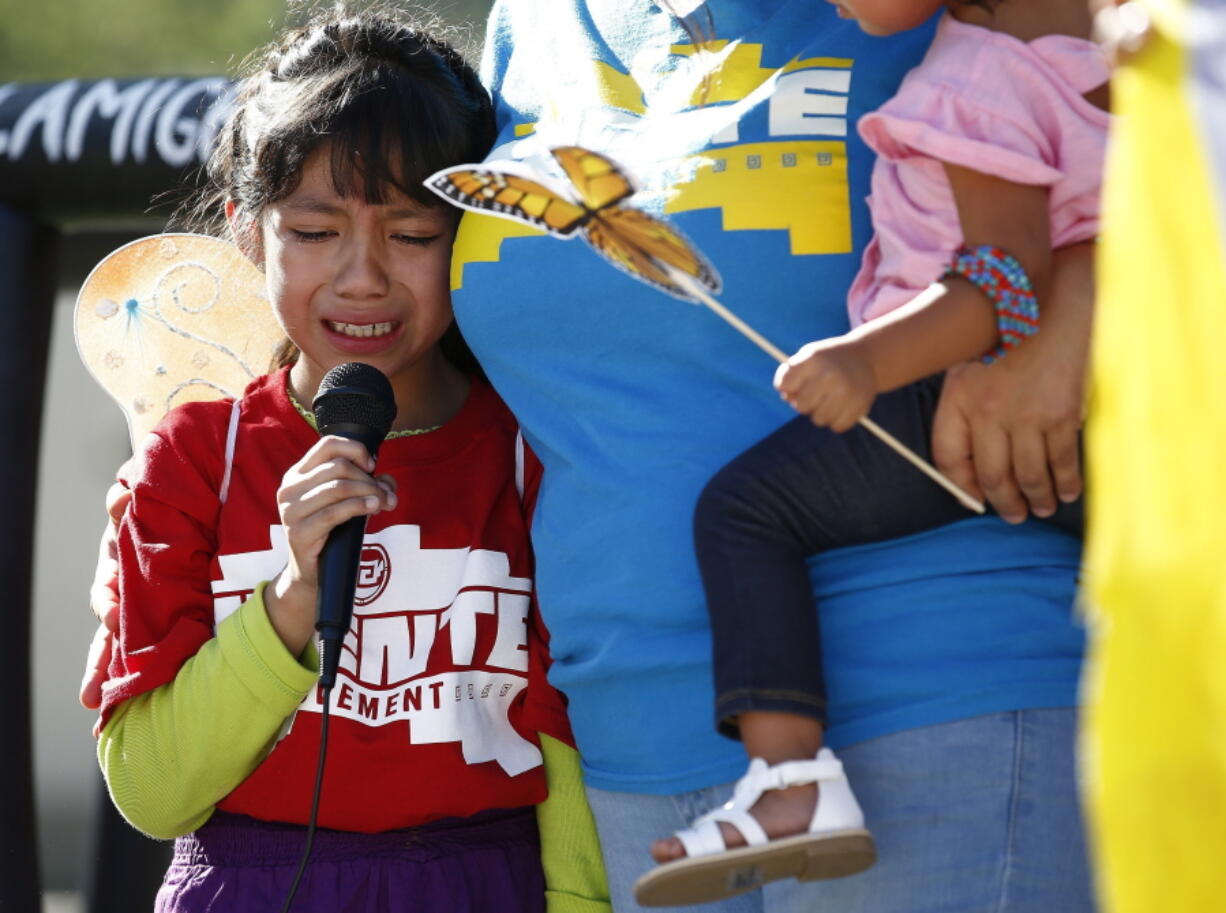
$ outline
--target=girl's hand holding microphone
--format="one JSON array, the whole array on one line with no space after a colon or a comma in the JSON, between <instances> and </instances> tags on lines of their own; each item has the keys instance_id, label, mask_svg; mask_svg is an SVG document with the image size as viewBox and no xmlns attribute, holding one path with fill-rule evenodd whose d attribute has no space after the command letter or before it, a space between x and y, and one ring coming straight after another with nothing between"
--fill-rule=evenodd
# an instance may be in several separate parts
<instances>
[{"instance_id":1,"label":"girl's hand holding microphone","mask_svg":"<svg viewBox=\"0 0 1226 913\"><path fill-rule=\"evenodd\" d=\"M287 537L290 555L286 566L265 591L265 604L269 619L286 647L295 655L299 655L313 635L318 581L318 559L330 532L344 521L394 508L397 504L396 483L390 475L371 476L376 463L361 442L326 435L287 471L277 492L278 509Z\"/></svg>"}]
</instances>

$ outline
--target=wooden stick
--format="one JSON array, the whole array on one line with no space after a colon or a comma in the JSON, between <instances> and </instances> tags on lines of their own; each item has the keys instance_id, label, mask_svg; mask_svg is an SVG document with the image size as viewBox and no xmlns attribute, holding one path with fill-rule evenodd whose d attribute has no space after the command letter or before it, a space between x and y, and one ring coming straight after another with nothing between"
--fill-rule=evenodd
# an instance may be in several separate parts
<instances>
[{"instance_id":1,"label":"wooden stick","mask_svg":"<svg viewBox=\"0 0 1226 913\"><path fill-rule=\"evenodd\" d=\"M972 496L867 416L859 418L859 424L951 494L966 508L978 514L985 514L985 504Z\"/></svg>"},{"instance_id":2,"label":"wooden stick","mask_svg":"<svg viewBox=\"0 0 1226 913\"><path fill-rule=\"evenodd\" d=\"M859 424L951 494L966 508L979 514L986 513L984 504L972 496L871 419L866 416L859 420ZM787 355L714 298L688 274L668 265L661 263L673 280L781 364L787 362Z\"/></svg>"}]
</instances>

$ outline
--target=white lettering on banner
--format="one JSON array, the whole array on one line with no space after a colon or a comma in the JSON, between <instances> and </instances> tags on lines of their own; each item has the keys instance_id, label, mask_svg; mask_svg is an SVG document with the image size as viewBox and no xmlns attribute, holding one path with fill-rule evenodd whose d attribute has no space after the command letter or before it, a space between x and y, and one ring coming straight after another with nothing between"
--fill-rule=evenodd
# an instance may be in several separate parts
<instances>
[{"instance_id":1,"label":"white lettering on banner","mask_svg":"<svg viewBox=\"0 0 1226 913\"><path fill-rule=\"evenodd\" d=\"M114 118L110 140L110 159L113 164L119 165L125 156L132 125L141 104L156 83L155 79L142 80L120 91L112 80L107 79L100 81L88 89L75 103L70 119L65 141L65 156L68 161L79 161L83 150L86 131L91 118L96 114L103 118Z\"/></svg>"},{"instance_id":2,"label":"white lettering on banner","mask_svg":"<svg viewBox=\"0 0 1226 913\"><path fill-rule=\"evenodd\" d=\"M189 80L149 78L120 89L114 79L98 80L73 101L79 80L68 80L51 85L18 114L10 131L0 130L0 153L15 161L25 154L36 134L40 137L42 151L48 162L79 161L84 152L85 138L91 122L110 119L109 154L112 164L119 165L129 158L138 164L146 161L152 149L166 164L176 167L207 159L212 140L229 111L228 80L217 76ZM0 85L0 106L20 88L14 84ZM204 96L207 107L198 115L188 112L193 101Z\"/></svg>"},{"instance_id":3,"label":"white lettering on banner","mask_svg":"<svg viewBox=\"0 0 1226 913\"><path fill-rule=\"evenodd\" d=\"M373 727L407 721L412 744L459 742L468 764L496 760L511 776L540 764L539 751L515 732L506 715L512 699L526 687L528 617L532 581L511 575L508 555L488 549L422 549L420 526L405 524L365 536L353 620L344 640L339 665L341 673L331 701L336 714ZM218 556L222 579L213 582L215 622L219 622L237 609L259 581L272 579L285 565L289 555L283 526L269 526L269 550ZM464 668L435 675L426 674L433 649L443 630L450 639L450 653L436 651L436 661ZM493 625L493 642L485 656L476 652L482 625ZM298 709L318 713L320 696L312 693Z\"/></svg>"},{"instance_id":4,"label":"white lettering on banner","mask_svg":"<svg viewBox=\"0 0 1226 913\"><path fill-rule=\"evenodd\" d=\"M2 106L9 97L16 92L16 86L12 83L8 84L0 85L0 106ZM6 154L10 138L8 131L4 130L0 130L0 155Z\"/></svg>"},{"instance_id":5,"label":"white lettering on banner","mask_svg":"<svg viewBox=\"0 0 1226 913\"><path fill-rule=\"evenodd\" d=\"M779 78L769 107L769 131L771 136L793 135L818 136L847 136L848 94L850 90L851 71L847 69L812 69L785 74Z\"/></svg>"},{"instance_id":6,"label":"white lettering on banner","mask_svg":"<svg viewBox=\"0 0 1226 913\"><path fill-rule=\"evenodd\" d=\"M68 80L51 88L23 110L14 124L8 143L8 156L11 161L21 156L36 128L41 127L43 150L49 162L56 162L60 160L64 130L68 117L68 103L77 86L77 80Z\"/></svg>"},{"instance_id":7,"label":"white lettering on banner","mask_svg":"<svg viewBox=\"0 0 1226 913\"><path fill-rule=\"evenodd\" d=\"M144 163L148 153L149 139L157 113L163 102L178 86L178 80L170 80L156 87L146 100L140 111L135 123L132 142L132 159L138 163Z\"/></svg>"},{"instance_id":8,"label":"white lettering on banner","mask_svg":"<svg viewBox=\"0 0 1226 913\"><path fill-rule=\"evenodd\" d=\"M203 121L195 117L184 117L184 110L188 103L201 94L219 92L226 84L226 80L215 77L195 80L180 88L159 112L154 140L157 152L166 163L175 167L187 165L203 151L207 152L207 144L201 147L199 135Z\"/></svg>"}]
</instances>

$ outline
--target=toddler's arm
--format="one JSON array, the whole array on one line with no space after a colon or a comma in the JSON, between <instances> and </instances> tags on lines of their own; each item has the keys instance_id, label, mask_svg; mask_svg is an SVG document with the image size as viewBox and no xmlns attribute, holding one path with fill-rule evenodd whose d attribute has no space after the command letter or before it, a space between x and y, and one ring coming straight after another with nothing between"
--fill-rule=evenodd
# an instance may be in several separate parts
<instances>
[{"instance_id":1,"label":"toddler's arm","mask_svg":"<svg viewBox=\"0 0 1226 913\"><path fill-rule=\"evenodd\" d=\"M949 278L936 283L905 306L837 338L810 343L799 350L776 374L776 385L784 399L817 423L844 432L867 413L875 396L990 352L1000 337L993 305L975 285L961 278ZM1047 187L1019 184L958 166L944 165L958 209L966 246L991 245L1002 249L1021 263L1040 302L1045 301L1052 269Z\"/></svg>"}]
</instances>

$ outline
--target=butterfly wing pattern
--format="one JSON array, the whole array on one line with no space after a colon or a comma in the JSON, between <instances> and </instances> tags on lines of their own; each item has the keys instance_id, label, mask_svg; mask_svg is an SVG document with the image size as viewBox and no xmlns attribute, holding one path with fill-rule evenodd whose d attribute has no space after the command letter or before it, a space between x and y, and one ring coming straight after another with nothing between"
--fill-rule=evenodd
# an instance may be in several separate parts
<instances>
[{"instance_id":1,"label":"butterfly wing pattern","mask_svg":"<svg viewBox=\"0 0 1226 913\"><path fill-rule=\"evenodd\" d=\"M647 281L674 296L689 301L696 300L692 294L669 275L663 264L668 265L692 277L713 293L718 293L722 284L714 269L678 231L667 223L631 206L601 211L587 226L586 238L595 250L615 265L636 277Z\"/></svg>"},{"instance_id":2,"label":"butterfly wing pattern","mask_svg":"<svg viewBox=\"0 0 1226 913\"><path fill-rule=\"evenodd\" d=\"M581 147L557 147L551 151L576 190L585 207L593 211L599 211L618 203L633 194L636 188L630 178L608 159L601 155Z\"/></svg>"},{"instance_id":3,"label":"butterfly wing pattern","mask_svg":"<svg viewBox=\"0 0 1226 913\"><path fill-rule=\"evenodd\" d=\"M559 238L571 238L580 230L593 249L620 269L682 300L695 301L695 296L670 274L670 269L687 274L712 293L720 292L721 280L713 267L679 231L663 220L622 202L636 192L634 182L614 163L602 155L580 147L570 146L550 150L573 187L574 199L512 163L492 162L482 166L468 165L442 170L427 179L426 186L452 203L471 210L496 215L538 227Z\"/></svg>"},{"instance_id":4,"label":"butterfly wing pattern","mask_svg":"<svg viewBox=\"0 0 1226 913\"><path fill-rule=\"evenodd\" d=\"M463 165L438 172L426 180L427 186L454 204L469 209L501 216L532 225L558 237L569 238L591 215L585 208L567 199L556 191L533 179L511 171L483 166Z\"/></svg>"}]
</instances>

